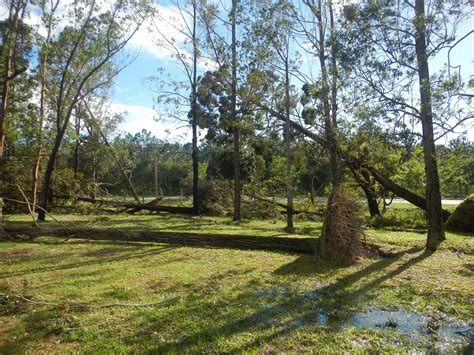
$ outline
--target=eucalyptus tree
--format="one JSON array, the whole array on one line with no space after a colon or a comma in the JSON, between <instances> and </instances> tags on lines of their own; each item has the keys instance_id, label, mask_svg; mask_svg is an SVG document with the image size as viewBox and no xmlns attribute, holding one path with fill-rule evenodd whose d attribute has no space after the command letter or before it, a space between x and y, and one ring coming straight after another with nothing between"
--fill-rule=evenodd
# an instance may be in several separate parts
<instances>
[{"instance_id":1,"label":"eucalyptus tree","mask_svg":"<svg viewBox=\"0 0 474 355\"><path fill-rule=\"evenodd\" d=\"M98 2L93 1L75 1L67 13L69 23L51 42L51 51L48 62L50 71L47 84L51 102L54 107L53 120L56 130L52 150L49 157L45 172L43 186L40 196L40 204L42 208L38 214L39 220L44 220L48 199L52 197L51 184L53 171L61 143L68 127L74 109L78 102L92 93L105 88L119 72L121 68L114 64L113 60L129 41L139 28L142 22L147 8L145 2L132 0L120 0L111 4L109 9L104 11Z\"/></svg>"},{"instance_id":2,"label":"eucalyptus tree","mask_svg":"<svg viewBox=\"0 0 474 355\"><path fill-rule=\"evenodd\" d=\"M272 100L276 106L275 110L283 112L285 117L284 128L285 153L286 157L287 213L287 230L293 230L293 181L291 152L292 138L290 121L292 112L295 108L296 104L294 89L292 83L292 76L296 69L298 55L292 47L294 45L295 9L290 1L282 0L268 0L259 2L257 6L257 15L252 25L252 32L255 36L249 36L247 42L251 42L248 46L254 53L252 65L258 70L266 70L266 74L273 73L267 78L279 81L276 89L282 88L283 94L279 96L276 91ZM263 61L263 69L255 64ZM277 73L282 79L272 78Z\"/></svg>"},{"instance_id":3,"label":"eucalyptus tree","mask_svg":"<svg viewBox=\"0 0 474 355\"><path fill-rule=\"evenodd\" d=\"M203 92L207 90L208 94L202 95L205 105L206 97L211 98L210 91L215 91L209 84L212 77L220 81L219 90L223 100L221 104L228 107L228 114L221 110L223 120L227 126L231 128L232 132L233 156L234 184L234 201L233 220L237 221L241 219L241 161L240 152L241 148L242 102L238 100L239 76L240 78L238 57L241 44L238 38L238 22L240 22L241 14L245 8L242 0L231 0L230 8L227 8L221 4L214 3L209 5L203 13L203 18L205 22L207 47L209 48L211 55L210 55L217 68L205 78L203 78Z\"/></svg>"},{"instance_id":4,"label":"eucalyptus tree","mask_svg":"<svg viewBox=\"0 0 474 355\"><path fill-rule=\"evenodd\" d=\"M330 159L331 185L331 192L328 199L321 241L321 250L323 257L331 257L330 254L337 254L336 245L332 245L333 239L331 226L335 207L334 200L339 189L342 177L341 161L337 139L338 113L338 90L339 86L338 65L338 53L336 45L336 27L334 11L334 6L331 0L326 1L320 0L303 0L299 20L301 34L304 38L305 47L308 53L316 57L319 62L319 76L317 81L308 82L303 85L303 94L301 103L305 106L302 113L306 123L314 124L318 117L322 117L324 130L324 134Z\"/></svg>"},{"instance_id":5,"label":"eucalyptus tree","mask_svg":"<svg viewBox=\"0 0 474 355\"><path fill-rule=\"evenodd\" d=\"M25 37L28 35L28 29L24 22L25 13L28 0L7 0L5 3L8 13L6 20L2 24L2 35L0 59L1 61L1 91L0 114L0 163L3 159L4 155L5 135L5 131L7 124L6 118L9 104L9 92L12 81L27 70L28 66L24 59L25 46L28 42Z\"/></svg>"},{"instance_id":6,"label":"eucalyptus tree","mask_svg":"<svg viewBox=\"0 0 474 355\"><path fill-rule=\"evenodd\" d=\"M46 32L44 36L38 31L36 35L37 39L37 44L39 55L38 77L39 85L39 107L38 120L36 124L36 156L34 162L32 171L31 194L32 211L35 211L36 205L38 185L41 169L41 163L43 155L43 126L45 121L46 109L46 78L48 71L47 67L51 43L53 32L59 20L55 15L55 13L59 5L59 0L41 0L36 3L41 11L41 25L45 28Z\"/></svg>"},{"instance_id":7,"label":"eucalyptus tree","mask_svg":"<svg viewBox=\"0 0 474 355\"><path fill-rule=\"evenodd\" d=\"M405 127L413 127L412 133L421 139L424 159L426 208L428 221L427 249L435 250L440 242L445 239L443 228L443 217L438 168L435 145L435 141L474 117L470 108L470 96L466 95L464 85L459 74L451 74L449 60L446 68L435 75L429 73L435 57L439 62L442 55L448 61L450 50L474 31L461 35L457 34L459 24L468 19L473 11L468 1L436 1L425 4L424 0L413 1L393 2L372 1L365 4L349 6L344 10L347 18L346 27L351 30L345 42L344 54L360 88L365 84L366 90L360 90L363 100L379 108L378 113L379 117L386 117L396 130Z\"/></svg>"},{"instance_id":8,"label":"eucalyptus tree","mask_svg":"<svg viewBox=\"0 0 474 355\"><path fill-rule=\"evenodd\" d=\"M178 64L185 79L181 80L168 77L152 77L147 79L148 83L154 85L154 90L159 94L155 102L159 105L164 105L167 110L166 115L178 120L185 120L191 125L192 133L192 142L191 146L193 170L193 206L195 213L199 214L199 162L197 108L197 88L200 74L212 64L205 56L203 43L206 37L206 22L202 19L206 11L207 1L201 0L172 0L164 7L158 9L152 28L158 35L156 39L156 44L171 55L173 61ZM171 30L175 35L170 37L166 30ZM160 71L169 75L166 70Z\"/></svg>"}]
</instances>

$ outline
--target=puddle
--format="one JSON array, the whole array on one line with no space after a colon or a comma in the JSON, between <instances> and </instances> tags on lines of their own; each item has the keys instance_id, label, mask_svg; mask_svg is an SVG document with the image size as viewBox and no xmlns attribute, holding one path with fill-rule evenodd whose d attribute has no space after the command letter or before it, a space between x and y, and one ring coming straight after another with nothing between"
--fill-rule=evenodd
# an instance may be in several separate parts
<instances>
[{"instance_id":1,"label":"puddle","mask_svg":"<svg viewBox=\"0 0 474 355\"><path fill-rule=\"evenodd\" d=\"M316 292L312 291L304 294L304 296L303 296L306 301L311 302L319 301L320 299L319 295Z\"/></svg>"},{"instance_id":2,"label":"puddle","mask_svg":"<svg viewBox=\"0 0 474 355\"><path fill-rule=\"evenodd\" d=\"M320 309L316 309L314 320L318 325L329 325L341 331L348 328L363 328L384 331L394 331L402 334L415 344L425 346L427 349L441 351L452 351L458 349L471 349L474 345L474 329L473 324L468 324L445 316L436 318L415 312L407 311L399 309L389 311L371 308L366 311L354 314L345 320L331 320L327 313Z\"/></svg>"},{"instance_id":3,"label":"puddle","mask_svg":"<svg viewBox=\"0 0 474 355\"><path fill-rule=\"evenodd\" d=\"M316 311L315 318L314 318L316 323L319 325L327 325L328 321L328 317L327 313L320 309L317 309Z\"/></svg>"}]
</instances>

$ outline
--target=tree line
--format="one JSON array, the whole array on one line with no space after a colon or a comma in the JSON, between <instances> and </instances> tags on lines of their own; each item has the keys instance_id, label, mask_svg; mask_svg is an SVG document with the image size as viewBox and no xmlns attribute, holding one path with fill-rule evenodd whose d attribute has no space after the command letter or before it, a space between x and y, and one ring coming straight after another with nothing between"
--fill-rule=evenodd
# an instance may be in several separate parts
<instances>
[{"instance_id":1,"label":"tree line","mask_svg":"<svg viewBox=\"0 0 474 355\"><path fill-rule=\"evenodd\" d=\"M139 0L117 0L107 7L95 0L79 0L64 6L60 0L6 0L8 15L1 25L2 98L0 113L0 154L2 194L7 197L18 186L28 191L33 210L37 204L39 221L54 202L55 189L94 195L103 187L116 194L128 189L139 203L140 194L157 194L158 184L172 194L184 190L192 193L194 213L199 214L205 179L232 179L233 220L241 220L242 189L261 195L284 192L287 197L287 229L293 229L293 194L305 191L312 197L321 192L328 195L322 238L328 249L335 248L332 223L337 215L337 194L347 186L357 186L365 197L371 215L379 214L378 198L396 194L426 211L428 222L427 248L433 251L444 238L443 223L449 214L441 208L441 195L470 193L473 183L472 143L462 137L443 145L472 122L473 79L463 77L459 66L453 65L452 50L462 45L474 31L464 30L473 10L469 1L401 2L371 0L344 4L325 0L280 0L248 1L172 0L163 5L173 9L175 16L167 19L158 6ZM157 75L146 78L147 87L157 92L155 106L163 117L183 121L191 127L191 144L160 142L146 132L116 137L115 131L122 117L106 112L113 79L130 63L124 48L147 18L155 35L155 44L168 52L183 74L171 77L166 67ZM32 10L41 17L41 27L27 26L26 17ZM179 40L163 32L166 25L179 33ZM200 142L199 128L206 134Z\"/></svg>"}]
</instances>

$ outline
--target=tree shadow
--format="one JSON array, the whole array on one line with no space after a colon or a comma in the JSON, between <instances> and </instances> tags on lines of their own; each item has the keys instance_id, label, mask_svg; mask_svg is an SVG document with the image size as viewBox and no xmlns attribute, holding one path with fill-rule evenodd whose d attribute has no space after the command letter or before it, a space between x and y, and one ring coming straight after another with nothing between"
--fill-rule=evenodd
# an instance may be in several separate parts
<instances>
[{"instance_id":1,"label":"tree shadow","mask_svg":"<svg viewBox=\"0 0 474 355\"><path fill-rule=\"evenodd\" d=\"M123 255L124 249L119 247L107 249L106 253L110 253L107 257L103 256L95 255L95 260L84 260L86 261L58 264L62 261L67 259L69 257L62 255L57 257L53 257L48 261L57 265L32 268L26 270L9 272L0 272L0 279L28 275L36 273L74 269L79 268L84 266L101 265L112 262L123 261L140 258L140 259L171 251L182 247L178 245L166 245L159 247L155 247L151 250L148 249L144 251L128 253ZM87 255L91 252L86 252L84 256L94 257L94 255ZM116 253L122 253L117 256Z\"/></svg>"},{"instance_id":2,"label":"tree shadow","mask_svg":"<svg viewBox=\"0 0 474 355\"><path fill-rule=\"evenodd\" d=\"M416 248L410 248L394 258L380 260L363 269L350 274L332 284L311 291L322 298L322 302L308 302L307 295L288 293L280 300L275 296L276 303L269 305L262 302L253 313L243 317L239 317L239 306L252 302L255 308L256 294L250 290L255 288L247 284L246 290L233 299L221 300L213 304L213 310L227 310L231 307L237 307L227 315L224 311L220 316L224 318L238 319L216 327L212 327L212 322L206 321L206 325L196 332L179 340L171 340L155 347L152 351L162 353L180 351L186 351L204 344L209 344L242 333L247 333L256 328L263 334L225 352L238 352L250 350L259 345L271 342L275 338L287 335L306 325L316 326L315 313L319 306L323 304L327 311L352 309L367 304L371 297L371 291L380 286L384 282L400 274L431 256L432 252L425 251L413 257L393 270L382 275L371 279L370 275L383 270L397 261L404 255L412 255L420 250ZM282 275L294 274L302 276L307 274L306 269L309 265L310 258L302 256L295 261L279 269L274 273ZM202 306L198 299L190 297L180 310L173 310L172 314L175 319L185 318L190 314L203 312ZM152 326L133 335L134 338L141 337L165 326L168 319L164 318L160 321L156 321ZM334 270L334 265L322 265L310 271L319 274L329 273ZM337 320L341 322L348 319L353 313L348 312ZM350 288L362 279L368 280L354 289ZM332 331L338 331L335 327Z\"/></svg>"}]
</instances>

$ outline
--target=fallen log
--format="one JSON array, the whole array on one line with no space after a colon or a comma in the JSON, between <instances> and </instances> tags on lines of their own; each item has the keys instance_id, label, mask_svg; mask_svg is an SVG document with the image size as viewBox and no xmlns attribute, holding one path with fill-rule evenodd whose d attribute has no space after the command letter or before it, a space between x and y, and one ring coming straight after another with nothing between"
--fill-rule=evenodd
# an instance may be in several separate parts
<instances>
[{"instance_id":1,"label":"fallen log","mask_svg":"<svg viewBox=\"0 0 474 355\"><path fill-rule=\"evenodd\" d=\"M94 240L128 241L145 242L153 242L196 246L205 247L212 247L231 248L249 250L266 250L290 252L309 254L315 254L319 240L318 238L263 237L222 234L184 233L157 231L125 230L111 229L81 228L38 228L26 227L4 226L5 231L12 236L27 236L31 239L32 238L44 236L50 237L71 238Z\"/></svg>"},{"instance_id":2,"label":"fallen log","mask_svg":"<svg viewBox=\"0 0 474 355\"><path fill-rule=\"evenodd\" d=\"M124 203L122 204L115 204L114 206L118 207L122 207L129 211L125 212L132 214L142 210L145 210L155 212L165 212L183 214L190 214L192 215L196 213L192 207L167 206L152 205L144 204L128 204Z\"/></svg>"},{"instance_id":3,"label":"fallen log","mask_svg":"<svg viewBox=\"0 0 474 355\"><path fill-rule=\"evenodd\" d=\"M120 208L123 208L125 212L132 214L142 210L145 210L153 212L164 212L184 214L194 214L194 209L191 207L185 207L169 206L159 205L161 198L155 199L145 204L126 203L122 202L108 200L98 199L87 197L64 195L55 195L55 198L60 199L74 199L79 201L92 203L101 205L104 204Z\"/></svg>"}]
</instances>

